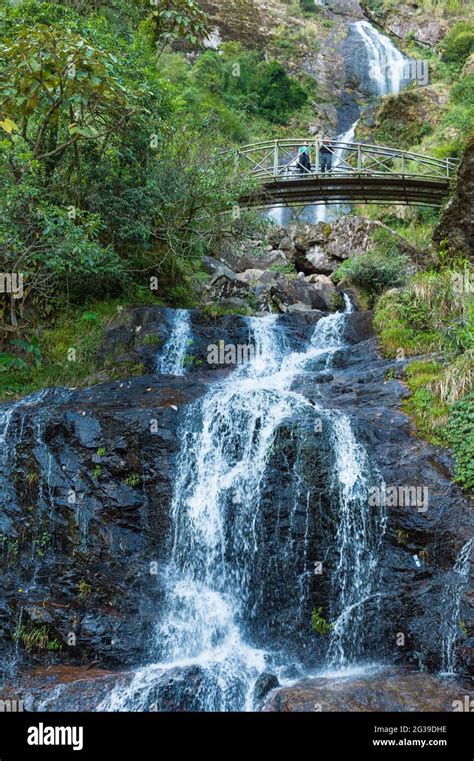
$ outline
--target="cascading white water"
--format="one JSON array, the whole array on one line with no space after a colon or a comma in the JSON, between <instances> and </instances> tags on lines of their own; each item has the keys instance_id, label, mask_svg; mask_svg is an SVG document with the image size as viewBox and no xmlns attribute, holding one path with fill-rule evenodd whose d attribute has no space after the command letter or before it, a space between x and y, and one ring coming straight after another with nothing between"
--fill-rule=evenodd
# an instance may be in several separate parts
<instances>
[{"instance_id":1,"label":"cascading white water","mask_svg":"<svg viewBox=\"0 0 474 761\"><path fill-rule=\"evenodd\" d=\"M456 580L446 586L442 604L444 627L442 642L441 663L441 672L446 675L454 675L456 664L456 641L459 635L461 602L463 591L469 579L469 575L473 540L470 540L463 545L452 570Z\"/></svg>"},{"instance_id":2,"label":"cascading white water","mask_svg":"<svg viewBox=\"0 0 474 761\"><path fill-rule=\"evenodd\" d=\"M382 34L366 20L355 22L352 26L363 41L368 59L368 74L369 82L375 93L379 95L396 94L400 91L404 77L405 58L386 35Z\"/></svg>"},{"instance_id":3,"label":"cascading white water","mask_svg":"<svg viewBox=\"0 0 474 761\"><path fill-rule=\"evenodd\" d=\"M181 376L185 374L185 361L188 344L191 338L190 312L185 309L179 309L174 311L172 332L168 340L159 354L156 363L158 372L162 374Z\"/></svg>"},{"instance_id":4,"label":"cascading white water","mask_svg":"<svg viewBox=\"0 0 474 761\"><path fill-rule=\"evenodd\" d=\"M369 491L371 469L367 451L356 440L349 417L339 412L333 414L332 432L335 458L333 475L338 499L336 544L338 557L333 576L333 621L327 659L331 667L341 667L353 662L360 656L364 639L365 605L372 601L376 591L377 569L382 539L385 528L385 511L383 505L370 506Z\"/></svg>"},{"instance_id":5,"label":"cascading white water","mask_svg":"<svg viewBox=\"0 0 474 761\"><path fill-rule=\"evenodd\" d=\"M138 671L129 687L117 687L100 706L99 710L139 710L147 707L159 681L174 669L198 665L206 676L199 692L200 710L246 710L251 708L253 686L271 654L251 645L245 619L253 566L258 555L261 524L260 496L268 459L277 432L284 421L296 413L325 412L291 389L292 383L312 360L322 359L326 366L330 357L343 346L343 331L347 314L341 312L324 317L318 322L306 352L285 352L277 316L249 318L249 326L255 347L253 359L210 389L204 398L190 407L182 424L182 447L177 466L177 478L172 506L172 533L170 559L165 576L166 599L161 617L156 627L155 644L156 662ZM345 599L351 600L349 571L343 567ZM304 596L305 579L294 578L294 587ZM353 436L346 443L348 450L357 446ZM346 494L344 506L349 511L352 495ZM347 311L351 311L350 301L345 297ZM360 501L356 500L352 506L358 509Z\"/></svg>"}]
</instances>

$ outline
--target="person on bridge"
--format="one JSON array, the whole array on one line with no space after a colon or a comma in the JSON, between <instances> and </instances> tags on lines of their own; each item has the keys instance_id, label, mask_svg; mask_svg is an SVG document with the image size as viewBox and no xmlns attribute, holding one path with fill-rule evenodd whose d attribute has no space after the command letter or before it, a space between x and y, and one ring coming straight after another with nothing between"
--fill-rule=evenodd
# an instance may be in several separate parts
<instances>
[{"instance_id":1,"label":"person on bridge","mask_svg":"<svg viewBox=\"0 0 474 761\"><path fill-rule=\"evenodd\" d=\"M330 146L330 138L325 138L321 146L320 151L320 169L322 173L330 172L332 167L332 150Z\"/></svg>"},{"instance_id":2,"label":"person on bridge","mask_svg":"<svg viewBox=\"0 0 474 761\"><path fill-rule=\"evenodd\" d=\"M299 153L297 163L298 169L300 173L307 172L311 172L311 164L309 152L309 146L301 146L299 149Z\"/></svg>"}]
</instances>

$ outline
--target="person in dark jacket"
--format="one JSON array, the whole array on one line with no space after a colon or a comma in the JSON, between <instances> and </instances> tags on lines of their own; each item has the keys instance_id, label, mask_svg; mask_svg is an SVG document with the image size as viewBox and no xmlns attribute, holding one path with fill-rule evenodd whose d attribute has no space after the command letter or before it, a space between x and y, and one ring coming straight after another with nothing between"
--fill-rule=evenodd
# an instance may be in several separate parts
<instances>
[{"instance_id":1,"label":"person in dark jacket","mask_svg":"<svg viewBox=\"0 0 474 761\"><path fill-rule=\"evenodd\" d=\"M326 138L322 144L320 150L320 169L322 173L330 172L332 167L332 152L330 146L329 139Z\"/></svg>"},{"instance_id":2,"label":"person in dark jacket","mask_svg":"<svg viewBox=\"0 0 474 761\"><path fill-rule=\"evenodd\" d=\"M301 146L299 149L298 161L297 162L298 166L298 170L302 173L306 173L311 172L311 164L309 152L309 146Z\"/></svg>"}]
</instances>

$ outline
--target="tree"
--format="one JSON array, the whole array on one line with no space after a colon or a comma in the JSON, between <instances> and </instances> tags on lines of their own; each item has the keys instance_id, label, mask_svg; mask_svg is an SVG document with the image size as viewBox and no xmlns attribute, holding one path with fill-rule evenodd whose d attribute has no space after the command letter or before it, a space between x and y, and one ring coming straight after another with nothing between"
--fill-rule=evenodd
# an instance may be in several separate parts
<instances>
[{"instance_id":1,"label":"tree","mask_svg":"<svg viewBox=\"0 0 474 761\"><path fill-rule=\"evenodd\" d=\"M70 152L77 171L81 172L78 145L81 141L100 140L103 149L112 134L133 111L131 96L121 82L116 72L117 61L112 55L94 47L81 37L66 30L51 29L44 24L30 29L18 28L15 38L0 46L0 54L3 64L0 74L0 125L12 143L19 138L26 143L31 160L35 162L44 161L47 172L51 173L57 161L66 151ZM17 179L29 165L24 163L23 167L15 166Z\"/></svg>"},{"instance_id":2,"label":"tree","mask_svg":"<svg viewBox=\"0 0 474 761\"><path fill-rule=\"evenodd\" d=\"M153 23L160 56L168 43L178 40L183 40L195 45L203 41L210 33L207 16L199 4L193 0L151 0L151 4L157 6L150 17Z\"/></svg>"}]
</instances>

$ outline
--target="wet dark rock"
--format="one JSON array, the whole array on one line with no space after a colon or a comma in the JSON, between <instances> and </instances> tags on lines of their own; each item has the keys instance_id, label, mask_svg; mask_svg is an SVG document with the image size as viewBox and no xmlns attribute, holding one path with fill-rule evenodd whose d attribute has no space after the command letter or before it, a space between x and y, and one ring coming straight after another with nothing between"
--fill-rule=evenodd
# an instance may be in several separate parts
<instances>
[{"instance_id":1,"label":"wet dark rock","mask_svg":"<svg viewBox=\"0 0 474 761\"><path fill-rule=\"evenodd\" d=\"M452 712L466 696L468 703L473 694L470 684L466 681L439 677L426 674L405 672L394 669L384 669L374 670L369 668L365 674L343 677L318 677L303 680L291 686L274 691L265 704L263 710L267 712L313 712L354 711L359 712L390 711L413 712L417 711L444 712Z\"/></svg>"},{"instance_id":2,"label":"wet dark rock","mask_svg":"<svg viewBox=\"0 0 474 761\"><path fill-rule=\"evenodd\" d=\"M280 686L279 680L274 674L268 673L263 673L258 678L254 686L253 695L254 705L256 710L261 707L265 699L270 692Z\"/></svg>"},{"instance_id":3,"label":"wet dark rock","mask_svg":"<svg viewBox=\"0 0 474 761\"><path fill-rule=\"evenodd\" d=\"M156 683L148 695L145 710L164 712L194 712L202 710L202 700L205 694L210 687L207 674L201 666L196 665L187 667L171 669L157 679ZM216 679L215 689L218 696L219 688Z\"/></svg>"},{"instance_id":4,"label":"wet dark rock","mask_svg":"<svg viewBox=\"0 0 474 761\"><path fill-rule=\"evenodd\" d=\"M50 663L78 666L96 661L99 668L132 669L147 660L157 615L164 598L163 573L169 551L170 508L180 447L179 427L194 402L200 399L220 372L233 372L231 367L212 369L205 360L208 344L221 340L244 344L250 340L247 320L235 314L213 319L197 310L191 311L193 354L205 359L183 377L148 375L104 383L82 390L55 389L37 394L13 408L9 425L7 479L0 482L2 530L6 537L1 559L3 576L0 594L0 654L7 670L14 662L19 670ZM388 484L429 487L429 507L425 513L409 507L389 508L381 565L383 597L366 608L365 656L439 670L446 615L446 591L453 583L453 568L461 548L472 535L472 510L469 499L451 482L452 464L450 454L413 436L411 421L399 410L407 388L397 380L386 380L388 370L398 372L403 364L380 358L372 331L370 314L358 311L348 316L345 331L346 347L334 354L329 364L316 360L292 384L302 404L278 431L268 461L261 493L261 542L246 610L249 632L256 645L294 651L295 659L314 667L324 657L328 638L311 630L311 609L320 606L331 615L331 578L335 560L335 511L330 489L332 461L329 416L322 414L322 431L314 431L314 405L346 412L374 465ZM172 323L170 309L138 309L135 314L119 314L104 342L111 349L121 339L149 362L161 347L141 345L142 330L168 338ZM314 309L298 314L283 313L278 319L288 351L303 351L324 312ZM467 591L461 598L458 668L467 672L472 665L472 609ZM59 643L61 649L28 652L12 638L17 627L47 626L49 641ZM180 698L180 678L163 690L169 705L194 705L192 694ZM309 586L301 602L291 581L302 574ZM313 576L314 563L325 557L325 574ZM198 689L201 678L197 671L190 680ZM406 637L403 648L396 643L400 631ZM423 557L418 567L413 556Z\"/></svg>"}]
</instances>

